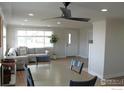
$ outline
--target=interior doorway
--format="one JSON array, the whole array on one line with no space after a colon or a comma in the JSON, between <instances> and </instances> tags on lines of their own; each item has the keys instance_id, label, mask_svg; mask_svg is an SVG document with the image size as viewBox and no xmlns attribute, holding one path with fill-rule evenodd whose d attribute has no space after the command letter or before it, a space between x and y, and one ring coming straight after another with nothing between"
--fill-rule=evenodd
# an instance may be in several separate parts
<instances>
[{"instance_id":1,"label":"interior doorway","mask_svg":"<svg viewBox=\"0 0 124 93\"><path fill-rule=\"evenodd\" d=\"M75 31L70 31L66 33L65 36L65 56L68 57L73 56L77 56L78 52L78 33Z\"/></svg>"}]
</instances>

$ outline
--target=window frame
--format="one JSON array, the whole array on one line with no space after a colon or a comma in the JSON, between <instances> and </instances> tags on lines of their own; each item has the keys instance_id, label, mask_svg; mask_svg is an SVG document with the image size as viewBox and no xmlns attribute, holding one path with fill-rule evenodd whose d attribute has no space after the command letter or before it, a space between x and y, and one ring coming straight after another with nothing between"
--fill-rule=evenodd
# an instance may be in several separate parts
<instances>
[{"instance_id":1,"label":"window frame","mask_svg":"<svg viewBox=\"0 0 124 93\"><path fill-rule=\"evenodd\" d=\"M16 34L17 40L17 45L19 48L19 44L18 37L23 37L28 38L29 36L29 38L42 37L44 40L43 41L43 47L42 46L42 45L37 47L29 47L26 43L25 46L30 48L53 48L54 47L52 43L50 46L46 45L47 44L45 40L46 37L48 38L52 37L51 36L45 35L45 31L46 32L51 32L51 35L53 34L53 31L49 30L27 30L21 29L17 29L17 36ZM44 33L44 35L39 36L41 35L35 35L31 36L27 35L26 37L26 35L22 36L23 35L18 35L18 31L27 31L25 32L32 31L37 31L35 32L42 31ZM47 46L48 47L46 47L46 46Z\"/></svg>"}]
</instances>

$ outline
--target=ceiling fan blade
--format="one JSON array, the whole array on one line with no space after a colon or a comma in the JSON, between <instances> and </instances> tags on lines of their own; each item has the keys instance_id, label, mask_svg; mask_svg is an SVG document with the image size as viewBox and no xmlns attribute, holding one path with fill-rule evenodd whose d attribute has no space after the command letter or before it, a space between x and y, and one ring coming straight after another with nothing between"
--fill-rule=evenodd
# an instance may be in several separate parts
<instances>
[{"instance_id":1,"label":"ceiling fan blade","mask_svg":"<svg viewBox=\"0 0 124 93\"><path fill-rule=\"evenodd\" d=\"M72 17L68 18L64 18L66 19L78 21L88 22L90 19L88 18L79 18Z\"/></svg>"},{"instance_id":2,"label":"ceiling fan blade","mask_svg":"<svg viewBox=\"0 0 124 93\"><path fill-rule=\"evenodd\" d=\"M64 18L60 16L61 17L54 17L50 18L42 19L42 21L53 20L53 19Z\"/></svg>"}]
</instances>

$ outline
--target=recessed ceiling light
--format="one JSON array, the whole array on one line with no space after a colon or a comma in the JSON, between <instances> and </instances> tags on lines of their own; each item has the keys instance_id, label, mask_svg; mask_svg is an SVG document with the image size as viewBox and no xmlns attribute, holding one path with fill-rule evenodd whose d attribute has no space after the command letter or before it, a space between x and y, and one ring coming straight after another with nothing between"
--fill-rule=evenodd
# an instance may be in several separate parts
<instances>
[{"instance_id":1,"label":"recessed ceiling light","mask_svg":"<svg viewBox=\"0 0 124 93\"><path fill-rule=\"evenodd\" d=\"M57 22L57 24L61 24L61 22Z\"/></svg>"},{"instance_id":2,"label":"recessed ceiling light","mask_svg":"<svg viewBox=\"0 0 124 93\"><path fill-rule=\"evenodd\" d=\"M109 10L107 9L101 9L102 12L107 12Z\"/></svg>"},{"instance_id":3,"label":"recessed ceiling light","mask_svg":"<svg viewBox=\"0 0 124 93\"><path fill-rule=\"evenodd\" d=\"M30 16L34 16L34 14L32 13L27 14Z\"/></svg>"},{"instance_id":4,"label":"recessed ceiling light","mask_svg":"<svg viewBox=\"0 0 124 93\"><path fill-rule=\"evenodd\" d=\"M51 25L46 25L49 27L51 27Z\"/></svg>"},{"instance_id":5,"label":"recessed ceiling light","mask_svg":"<svg viewBox=\"0 0 124 93\"><path fill-rule=\"evenodd\" d=\"M29 20L25 19L24 21L27 22Z\"/></svg>"}]
</instances>

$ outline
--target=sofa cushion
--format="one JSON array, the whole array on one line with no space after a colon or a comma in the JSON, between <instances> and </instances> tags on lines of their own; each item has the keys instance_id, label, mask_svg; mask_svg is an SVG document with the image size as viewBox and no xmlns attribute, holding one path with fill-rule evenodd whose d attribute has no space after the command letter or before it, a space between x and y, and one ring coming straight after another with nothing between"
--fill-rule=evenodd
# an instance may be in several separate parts
<instances>
[{"instance_id":1,"label":"sofa cushion","mask_svg":"<svg viewBox=\"0 0 124 93\"><path fill-rule=\"evenodd\" d=\"M40 56L44 56L48 54L43 53L45 54L28 54L28 57L33 57Z\"/></svg>"},{"instance_id":2,"label":"sofa cushion","mask_svg":"<svg viewBox=\"0 0 124 93\"><path fill-rule=\"evenodd\" d=\"M35 48L28 48L28 54L35 54Z\"/></svg>"},{"instance_id":3,"label":"sofa cushion","mask_svg":"<svg viewBox=\"0 0 124 93\"><path fill-rule=\"evenodd\" d=\"M35 54L44 54L45 53L45 49L43 48L35 48Z\"/></svg>"},{"instance_id":4,"label":"sofa cushion","mask_svg":"<svg viewBox=\"0 0 124 93\"><path fill-rule=\"evenodd\" d=\"M28 48L26 47L19 47L18 50L18 55L21 56L26 55L28 50Z\"/></svg>"}]
</instances>

